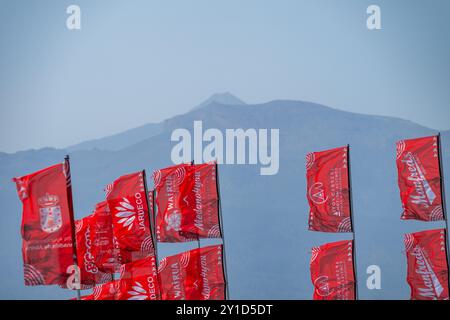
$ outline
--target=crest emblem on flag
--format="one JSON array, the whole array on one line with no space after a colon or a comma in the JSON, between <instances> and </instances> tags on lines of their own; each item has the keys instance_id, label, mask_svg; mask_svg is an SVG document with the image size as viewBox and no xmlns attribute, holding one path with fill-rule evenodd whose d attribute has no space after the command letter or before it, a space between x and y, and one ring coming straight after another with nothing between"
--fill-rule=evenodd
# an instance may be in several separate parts
<instances>
[{"instance_id":1,"label":"crest emblem on flag","mask_svg":"<svg viewBox=\"0 0 450 320\"><path fill-rule=\"evenodd\" d=\"M52 233L58 230L62 227L62 221L61 208L59 205L59 197L56 195L51 195L47 193L46 195L39 198L38 200L40 216L40 222L41 228L44 232L48 233Z\"/></svg>"}]
</instances>

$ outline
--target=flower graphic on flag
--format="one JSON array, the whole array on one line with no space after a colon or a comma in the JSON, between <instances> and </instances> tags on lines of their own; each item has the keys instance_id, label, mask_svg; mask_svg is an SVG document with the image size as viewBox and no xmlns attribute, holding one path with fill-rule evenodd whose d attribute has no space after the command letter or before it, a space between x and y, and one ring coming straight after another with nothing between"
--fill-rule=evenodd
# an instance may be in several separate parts
<instances>
[{"instance_id":1,"label":"flower graphic on flag","mask_svg":"<svg viewBox=\"0 0 450 320\"><path fill-rule=\"evenodd\" d=\"M165 221L167 224L166 230L169 231L172 229L177 232L178 231L181 229L181 215L179 212L175 211L174 212L170 214L165 217Z\"/></svg>"},{"instance_id":2,"label":"flower graphic on flag","mask_svg":"<svg viewBox=\"0 0 450 320\"><path fill-rule=\"evenodd\" d=\"M117 213L116 212L116 217L121 219L117 222L123 225L124 228L128 226L128 232L133 226L133 224L136 218L136 212L134 207L127 198L123 198L122 201L119 202L119 206L116 207Z\"/></svg>"},{"instance_id":3,"label":"flower graphic on flag","mask_svg":"<svg viewBox=\"0 0 450 320\"><path fill-rule=\"evenodd\" d=\"M136 281L135 280L135 285L133 286L132 287L133 290L127 292L132 296L127 299L128 300L147 300L148 298L147 293L142 284Z\"/></svg>"}]
</instances>

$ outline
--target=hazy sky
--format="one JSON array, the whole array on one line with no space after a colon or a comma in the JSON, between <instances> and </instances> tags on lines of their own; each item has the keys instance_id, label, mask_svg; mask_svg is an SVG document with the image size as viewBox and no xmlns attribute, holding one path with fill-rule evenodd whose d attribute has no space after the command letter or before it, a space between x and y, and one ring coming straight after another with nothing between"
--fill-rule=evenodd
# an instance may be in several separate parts
<instances>
[{"instance_id":1,"label":"hazy sky","mask_svg":"<svg viewBox=\"0 0 450 320\"><path fill-rule=\"evenodd\" d=\"M215 92L229 91L248 103L257 103L277 99L309 100L345 110L364 113L397 116L437 129L450 129L450 1L311 0L307 1L211 0L112 1L108 0L34 1L0 0L0 151L13 152L19 150L48 146L63 147L88 139L97 138L150 122L156 122L188 110ZM379 4L382 15L382 31L369 31L366 27L366 8L371 4ZM81 7L82 30L72 32L66 28L66 7L74 3Z\"/></svg>"}]
</instances>

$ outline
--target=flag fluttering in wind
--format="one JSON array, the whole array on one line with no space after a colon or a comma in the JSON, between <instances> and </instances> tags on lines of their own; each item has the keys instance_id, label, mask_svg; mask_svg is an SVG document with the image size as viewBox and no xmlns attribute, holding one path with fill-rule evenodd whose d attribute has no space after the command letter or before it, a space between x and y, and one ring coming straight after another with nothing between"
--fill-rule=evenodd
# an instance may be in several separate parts
<instances>
[{"instance_id":1,"label":"flag fluttering in wind","mask_svg":"<svg viewBox=\"0 0 450 320\"><path fill-rule=\"evenodd\" d=\"M155 256L148 256L148 257L141 259L122 265L120 279L118 280L116 300L160 300L161 298L157 269L157 264Z\"/></svg>"},{"instance_id":2,"label":"flag fluttering in wind","mask_svg":"<svg viewBox=\"0 0 450 320\"><path fill-rule=\"evenodd\" d=\"M87 296L85 296L83 300L116 300L116 298L118 290L118 280L114 280L104 284L98 285L93 288L93 293Z\"/></svg>"},{"instance_id":3,"label":"flag fluttering in wind","mask_svg":"<svg viewBox=\"0 0 450 320\"><path fill-rule=\"evenodd\" d=\"M448 275L448 266L446 250L446 233L445 229L431 230L406 234L404 238L407 260L407 281L411 288L411 300L449 300Z\"/></svg>"},{"instance_id":4,"label":"flag fluttering in wind","mask_svg":"<svg viewBox=\"0 0 450 320\"><path fill-rule=\"evenodd\" d=\"M31 174L13 179L16 184L19 197L23 205L23 210L21 231L23 242L22 248L24 267L24 278L26 286L45 285L65 285L70 275L68 270L74 263L73 213L69 201L68 186L70 186L70 172L67 161L47 168Z\"/></svg>"},{"instance_id":5,"label":"flag fluttering in wind","mask_svg":"<svg viewBox=\"0 0 450 320\"><path fill-rule=\"evenodd\" d=\"M92 288L96 285L112 281L112 276L110 273L106 273L99 269L96 253L96 248L94 247L95 227L93 223L93 216L91 215L75 222L76 241L77 259L77 263L79 270L80 289L87 289ZM63 289L67 287L66 285L62 285Z\"/></svg>"},{"instance_id":6,"label":"flag fluttering in wind","mask_svg":"<svg viewBox=\"0 0 450 320\"><path fill-rule=\"evenodd\" d=\"M350 239L326 244L312 249L312 255L310 263L311 278L314 286L314 300L355 300L355 281L353 259L353 243Z\"/></svg>"},{"instance_id":7,"label":"flag fluttering in wind","mask_svg":"<svg viewBox=\"0 0 450 320\"><path fill-rule=\"evenodd\" d=\"M348 166L348 147L346 146L320 152L309 153L306 157L307 197L310 206L309 225L309 230L313 231L332 232L352 232L352 225L351 218L349 181Z\"/></svg>"},{"instance_id":8,"label":"flag fluttering in wind","mask_svg":"<svg viewBox=\"0 0 450 320\"><path fill-rule=\"evenodd\" d=\"M397 142L397 156L398 182L403 210L401 219L412 219L426 221L433 221L444 220L443 208L442 204L441 175L439 161L439 153L438 136L432 136L416 139L402 140Z\"/></svg>"},{"instance_id":9,"label":"flag fluttering in wind","mask_svg":"<svg viewBox=\"0 0 450 320\"><path fill-rule=\"evenodd\" d=\"M178 165L155 171L153 176L156 194L155 200L157 207L156 219L157 237L159 242L179 242L192 241L202 238L221 238L221 233L219 219L219 201L217 185L217 168L215 163L210 163L206 164L190 165L184 164Z\"/></svg>"},{"instance_id":10,"label":"flag fluttering in wind","mask_svg":"<svg viewBox=\"0 0 450 320\"><path fill-rule=\"evenodd\" d=\"M159 270L161 284L162 300L223 300L225 297L225 285L223 265L222 245L214 245L188 251L180 254L164 258L160 261Z\"/></svg>"},{"instance_id":11,"label":"flag fluttering in wind","mask_svg":"<svg viewBox=\"0 0 450 320\"><path fill-rule=\"evenodd\" d=\"M120 177L106 188L106 197L112 220L114 237L120 250L122 263L127 263L135 253L141 256L149 254L154 254L154 245L150 227L148 203L143 172L142 171Z\"/></svg>"},{"instance_id":12,"label":"flag fluttering in wind","mask_svg":"<svg viewBox=\"0 0 450 320\"><path fill-rule=\"evenodd\" d=\"M100 271L107 273L113 273L118 269L119 261L117 255L116 249L114 246L114 241L111 216L106 200L97 204L93 213L90 217L90 222L92 230L91 237L92 254L95 258L95 264Z\"/></svg>"}]
</instances>

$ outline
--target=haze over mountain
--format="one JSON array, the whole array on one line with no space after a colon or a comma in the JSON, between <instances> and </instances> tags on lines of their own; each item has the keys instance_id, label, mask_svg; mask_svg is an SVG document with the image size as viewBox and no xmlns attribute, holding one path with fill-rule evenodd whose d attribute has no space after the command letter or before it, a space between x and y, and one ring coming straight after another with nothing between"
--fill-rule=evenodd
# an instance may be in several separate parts
<instances>
[{"instance_id":1,"label":"haze over mountain","mask_svg":"<svg viewBox=\"0 0 450 320\"><path fill-rule=\"evenodd\" d=\"M259 175L259 165L220 165L220 182L231 298L238 299L311 299L313 290L309 273L310 247L328 242L351 238L351 234L326 234L307 231L308 207L306 196L304 158L306 153L350 144L357 259L360 299L409 299L409 288L406 282L406 262L403 245L403 233L445 226L443 222L400 221L401 207L397 184L397 175L395 163L395 142L400 139L431 135L437 132L403 119L348 113L310 102L278 100L262 104L220 103L214 100L182 115L176 116L161 123L148 125L113 136L61 150L48 148L8 154L0 153L0 239L4 245L0 247L1 265L0 298L73 298L73 293L61 289L40 287L32 288L23 286L20 230L21 206L11 178L29 173L62 160L67 152L71 156L73 188L76 217L80 218L90 213L96 202L103 200L103 187L118 176L145 168L150 173L155 169L171 165L170 153L174 143L170 141L172 131L180 127L192 131L194 120L203 120L203 129L214 128L222 130L229 128L278 128L280 133L280 167L278 175L264 176ZM380 266L382 271L382 290L368 290L366 286L366 268L373 264ZM442 132L443 162L447 179L450 168L450 131ZM160 245L160 257L195 245L189 244L177 246Z\"/></svg>"},{"instance_id":2,"label":"haze over mountain","mask_svg":"<svg viewBox=\"0 0 450 320\"><path fill-rule=\"evenodd\" d=\"M163 123L150 123L139 127L135 128L113 135L102 138L86 141L66 148L69 152L84 150L90 150L97 149L102 150L117 151L143 140L149 138L162 132L164 125ZM207 99L192 109L193 110L200 109L212 103L219 103L225 105L243 105L247 104L235 96L228 92L223 93L216 93L212 95Z\"/></svg>"}]
</instances>

